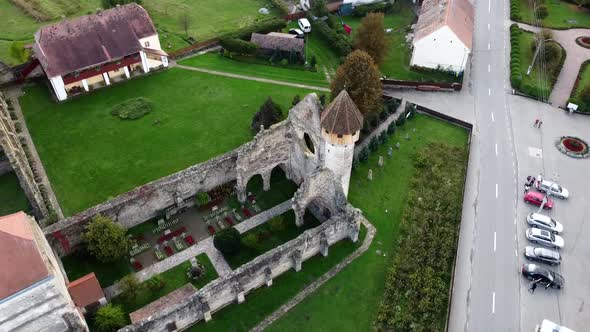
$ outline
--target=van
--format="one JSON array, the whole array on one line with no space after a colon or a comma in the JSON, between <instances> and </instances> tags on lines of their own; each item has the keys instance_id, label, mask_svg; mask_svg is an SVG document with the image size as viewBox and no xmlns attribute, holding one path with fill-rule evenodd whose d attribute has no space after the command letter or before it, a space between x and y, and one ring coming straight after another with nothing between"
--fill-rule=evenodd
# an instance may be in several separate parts
<instances>
[{"instance_id":1,"label":"van","mask_svg":"<svg viewBox=\"0 0 590 332\"><path fill-rule=\"evenodd\" d=\"M309 21L305 18L302 18L298 20L298 25L303 32L306 33L310 33L311 31L311 26Z\"/></svg>"},{"instance_id":2,"label":"van","mask_svg":"<svg viewBox=\"0 0 590 332\"><path fill-rule=\"evenodd\" d=\"M566 327L558 325L555 323L546 319L544 319L541 325L537 325L535 331L536 332L575 332L575 331Z\"/></svg>"}]
</instances>

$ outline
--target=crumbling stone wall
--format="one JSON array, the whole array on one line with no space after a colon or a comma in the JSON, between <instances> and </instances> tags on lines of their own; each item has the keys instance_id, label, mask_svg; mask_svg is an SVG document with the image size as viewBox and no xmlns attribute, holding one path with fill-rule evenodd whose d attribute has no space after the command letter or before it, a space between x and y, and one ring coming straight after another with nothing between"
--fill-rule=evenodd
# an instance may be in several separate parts
<instances>
[{"instance_id":1,"label":"crumbling stone wall","mask_svg":"<svg viewBox=\"0 0 590 332\"><path fill-rule=\"evenodd\" d=\"M302 263L317 254L328 255L330 246L339 241L347 238L355 242L357 241L362 217L360 211L348 204L341 208L341 212L317 227L306 231L296 238L258 257L224 277L219 278L211 282L180 303L169 307L165 310L139 323L122 328L118 332L152 332L167 331L170 325L180 330L202 320L209 321L213 313L233 303L242 303L247 301L247 294L262 286L270 287L273 283L273 279L290 270L300 271L303 267Z\"/></svg>"}]
</instances>

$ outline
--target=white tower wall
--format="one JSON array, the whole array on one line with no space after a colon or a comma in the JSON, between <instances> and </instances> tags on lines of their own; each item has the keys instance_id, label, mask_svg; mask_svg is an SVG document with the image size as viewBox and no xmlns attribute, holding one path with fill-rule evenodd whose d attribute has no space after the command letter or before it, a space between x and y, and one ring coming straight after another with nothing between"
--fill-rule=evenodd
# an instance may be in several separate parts
<instances>
[{"instance_id":1,"label":"white tower wall","mask_svg":"<svg viewBox=\"0 0 590 332\"><path fill-rule=\"evenodd\" d=\"M343 190L346 196L348 195L349 185L354 152L354 142L345 145L337 144L332 144L327 141L325 143L325 166L334 172L336 176L340 178Z\"/></svg>"}]
</instances>

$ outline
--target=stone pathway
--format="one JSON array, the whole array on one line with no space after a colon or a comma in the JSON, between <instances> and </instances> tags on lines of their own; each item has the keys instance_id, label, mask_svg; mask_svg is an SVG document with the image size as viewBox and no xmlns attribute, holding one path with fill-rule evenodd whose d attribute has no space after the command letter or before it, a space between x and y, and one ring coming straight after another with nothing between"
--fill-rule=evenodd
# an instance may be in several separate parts
<instances>
[{"instance_id":1,"label":"stone pathway","mask_svg":"<svg viewBox=\"0 0 590 332\"><path fill-rule=\"evenodd\" d=\"M41 181L47 191L47 195L55 212L60 219L64 219L64 215L53 190L42 162L37 151L25 121L19 101L19 97L25 93L19 88L14 88L6 91L5 94L8 99L12 102L18 121L21 125L21 132L19 133L19 137L24 138L28 147L36 169L41 179Z\"/></svg>"},{"instance_id":2,"label":"stone pathway","mask_svg":"<svg viewBox=\"0 0 590 332\"><path fill-rule=\"evenodd\" d=\"M567 52L566 60L551 93L549 97L549 103L556 107L565 106L570 96L580 69L583 62L590 59L590 50L582 47L576 44L575 39L581 36L590 36L590 29L571 29L567 30L552 30L554 40L558 42ZM519 27L528 31L537 32L541 30L540 28L521 23L518 23Z\"/></svg>"},{"instance_id":3,"label":"stone pathway","mask_svg":"<svg viewBox=\"0 0 590 332\"><path fill-rule=\"evenodd\" d=\"M179 265L195 256L205 253L211 261L216 271L219 276L224 276L232 272L232 270L225 260L223 256L213 245L213 237L209 237L186 249L148 267L134 274L140 282L146 281L156 274L160 274ZM290 209L292 203L290 199L284 202L258 214L234 226L241 234L266 222L275 216L282 214ZM117 283L104 289L106 295L109 299L121 293L118 282Z\"/></svg>"},{"instance_id":4,"label":"stone pathway","mask_svg":"<svg viewBox=\"0 0 590 332\"><path fill-rule=\"evenodd\" d=\"M205 69L176 64L175 68L181 68L187 70L195 71L215 75L246 80L255 81L259 82L292 87L307 89L325 92L330 92L329 88L313 86L311 85L300 84L263 78L245 75L242 75Z\"/></svg>"},{"instance_id":5,"label":"stone pathway","mask_svg":"<svg viewBox=\"0 0 590 332\"><path fill-rule=\"evenodd\" d=\"M367 251L372 242L376 232L376 228L363 217L362 223L367 229L368 231L362 245L350 255L319 278L306 287L293 298L267 317L255 327L250 330L252 332L259 332L270 326L275 321L280 318L291 309L305 299L306 297L314 292L353 261Z\"/></svg>"}]
</instances>

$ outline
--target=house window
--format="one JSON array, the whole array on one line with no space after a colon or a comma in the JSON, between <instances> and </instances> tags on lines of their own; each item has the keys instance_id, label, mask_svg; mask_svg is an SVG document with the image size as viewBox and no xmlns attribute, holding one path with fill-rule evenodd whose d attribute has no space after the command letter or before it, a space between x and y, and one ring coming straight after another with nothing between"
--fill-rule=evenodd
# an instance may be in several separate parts
<instances>
[{"instance_id":1,"label":"house window","mask_svg":"<svg viewBox=\"0 0 590 332\"><path fill-rule=\"evenodd\" d=\"M144 44L145 47L149 47L150 45L149 41L145 41Z\"/></svg>"}]
</instances>

